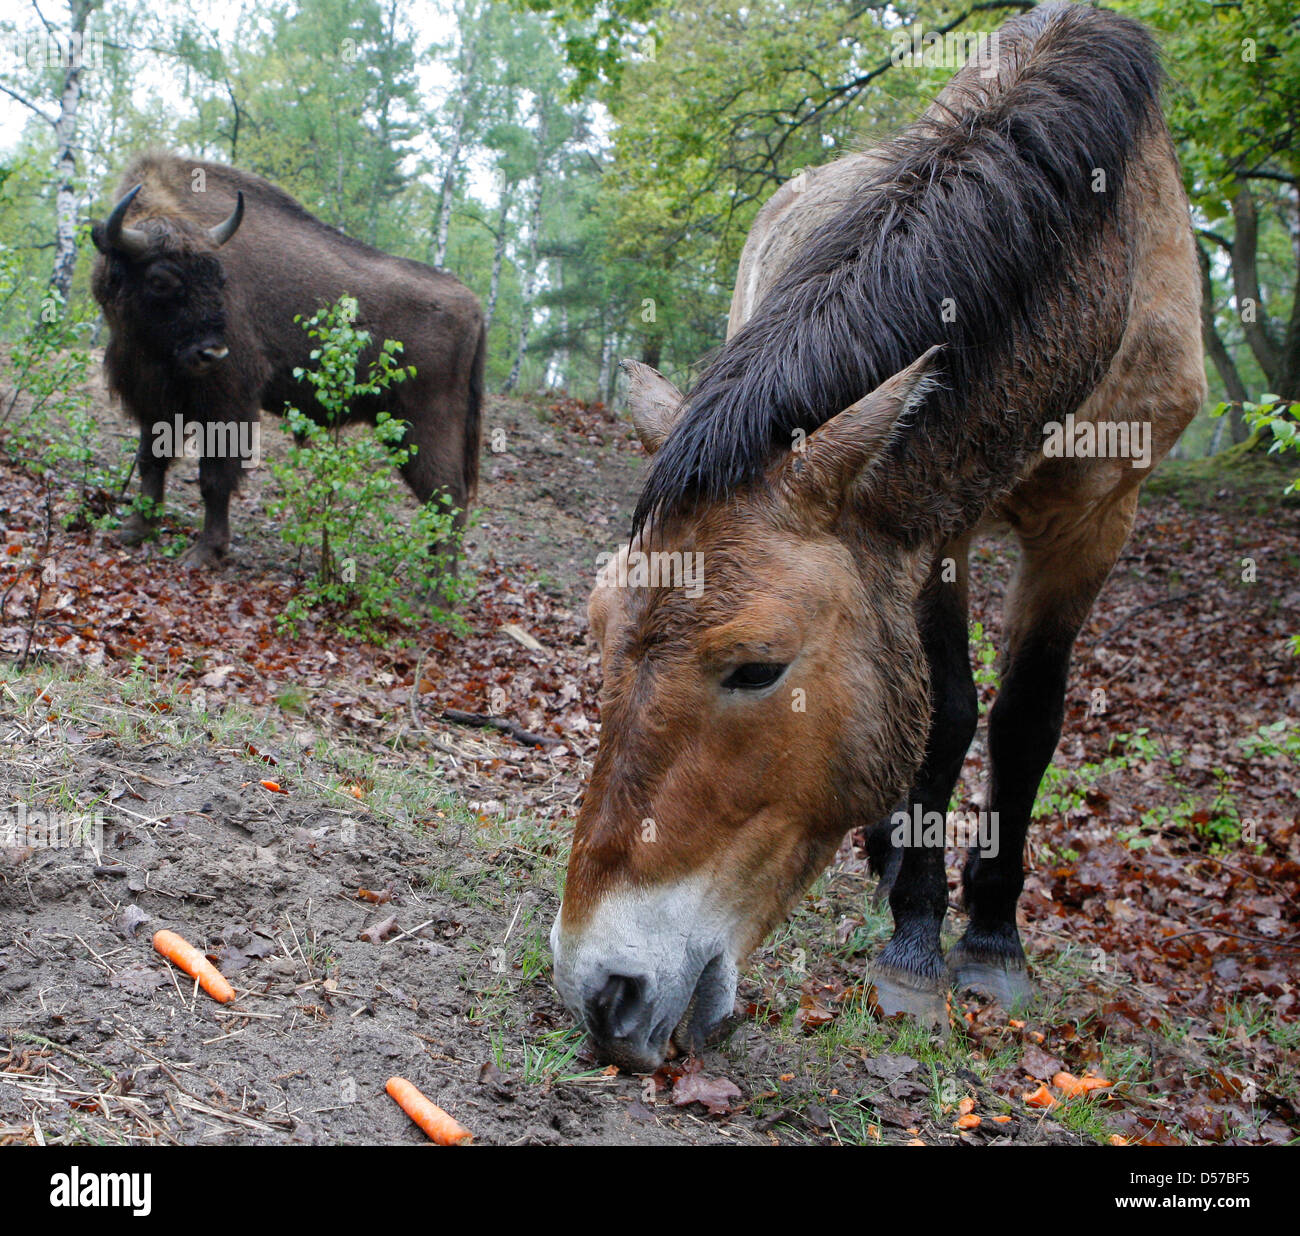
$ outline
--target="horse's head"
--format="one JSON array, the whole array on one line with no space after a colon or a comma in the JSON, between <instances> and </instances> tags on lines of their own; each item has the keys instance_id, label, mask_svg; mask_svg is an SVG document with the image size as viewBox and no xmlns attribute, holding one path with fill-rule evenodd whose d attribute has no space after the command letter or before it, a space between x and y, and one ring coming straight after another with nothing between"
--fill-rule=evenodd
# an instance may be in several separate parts
<instances>
[{"instance_id":1,"label":"horse's head","mask_svg":"<svg viewBox=\"0 0 1300 1236\"><path fill-rule=\"evenodd\" d=\"M602 738L575 832L564 901L552 931L556 986L606 1056L628 1069L654 1069L664 1057L671 1036L684 1049L696 1048L732 1009L738 966L829 862L847 828L879 818L900 800L921 758L928 717L927 677L913 610L923 563L886 537L871 538L851 514L876 458L923 385L929 355L820 427L758 482L690 512L664 514L605 566L589 603L590 627L602 651ZM639 436L651 452L666 438L680 409L681 395L655 371L635 365L630 398Z\"/></svg>"}]
</instances>

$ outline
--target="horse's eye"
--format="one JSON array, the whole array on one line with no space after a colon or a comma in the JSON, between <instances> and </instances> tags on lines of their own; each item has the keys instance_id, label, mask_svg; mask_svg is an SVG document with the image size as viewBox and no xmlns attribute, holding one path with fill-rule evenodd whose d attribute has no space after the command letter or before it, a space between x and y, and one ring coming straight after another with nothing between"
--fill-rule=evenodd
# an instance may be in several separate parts
<instances>
[{"instance_id":1,"label":"horse's eye","mask_svg":"<svg viewBox=\"0 0 1300 1236\"><path fill-rule=\"evenodd\" d=\"M765 663L746 663L737 668L721 683L724 688L730 690L757 690L771 685L779 679L787 667L783 664Z\"/></svg>"}]
</instances>

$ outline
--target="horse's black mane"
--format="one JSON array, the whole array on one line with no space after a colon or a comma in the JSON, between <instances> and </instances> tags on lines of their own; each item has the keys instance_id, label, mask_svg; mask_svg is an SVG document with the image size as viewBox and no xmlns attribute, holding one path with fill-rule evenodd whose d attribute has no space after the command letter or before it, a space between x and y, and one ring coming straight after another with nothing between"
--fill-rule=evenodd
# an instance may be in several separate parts
<instances>
[{"instance_id":1,"label":"horse's black mane","mask_svg":"<svg viewBox=\"0 0 1300 1236\"><path fill-rule=\"evenodd\" d=\"M634 532L652 516L719 499L762 473L779 446L789 446L796 428L810 432L934 346L943 343L942 380L915 414L914 429L962 415L961 398L987 375L1046 284L1060 277L1067 253L1084 245L1117 207L1128 159L1142 137L1161 79L1157 48L1138 22L1101 10L1051 3L1003 25L1001 38L1037 38L1008 88L972 107L955 107L948 118L922 120L877 152L887 164L868 173L856 198L795 259L743 329L724 346L688 399L681 418L655 457L634 515ZM943 303L951 297L957 317L945 323Z\"/></svg>"}]
</instances>

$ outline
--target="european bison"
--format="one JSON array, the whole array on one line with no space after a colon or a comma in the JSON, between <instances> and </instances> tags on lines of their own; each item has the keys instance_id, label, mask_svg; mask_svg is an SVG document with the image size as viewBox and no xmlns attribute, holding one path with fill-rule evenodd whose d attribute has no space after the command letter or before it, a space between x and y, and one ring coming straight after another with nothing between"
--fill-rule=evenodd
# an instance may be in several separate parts
<instances>
[{"instance_id":1,"label":"european bison","mask_svg":"<svg viewBox=\"0 0 1300 1236\"><path fill-rule=\"evenodd\" d=\"M372 344L360 362L364 368L386 338L403 342L402 364L415 366L415 377L353 407L354 418L372 423L381 410L408 423L406 443L418 447L402 475L422 503L445 491L463 514L477 487L485 339L478 299L451 274L376 250L319 221L283 191L256 175L167 153L148 153L136 158L123 175L116 207L91 233L98 251L91 284L111 332L104 359L110 386L141 429L138 459L142 494L160 506L170 457L179 452L173 425L200 426L200 489L205 509L204 529L185 557L189 565L212 566L229 546L228 507L262 408L280 415L289 402L323 424L326 417L308 385L293 377L294 367L309 367L310 340L294 316L308 316L347 293L359 302L359 326L371 331ZM128 545L144 539L157 515L157 505L127 518L119 536Z\"/></svg>"}]
</instances>

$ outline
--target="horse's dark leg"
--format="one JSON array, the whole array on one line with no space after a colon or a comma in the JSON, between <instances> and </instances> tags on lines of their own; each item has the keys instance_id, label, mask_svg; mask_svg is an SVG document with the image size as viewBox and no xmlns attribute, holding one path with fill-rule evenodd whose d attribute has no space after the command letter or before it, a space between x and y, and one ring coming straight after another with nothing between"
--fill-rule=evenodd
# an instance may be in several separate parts
<instances>
[{"instance_id":1,"label":"horse's dark leg","mask_svg":"<svg viewBox=\"0 0 1300 1236\"><path fill-rule=\"evenodd\" d=\"M922 808L945 811L978 722L978 700L970 665L968 626L969 537L948 544L939 552L918 601L917 618L930 669L931 717L925 761L906 800L898 804L897 810L912 810L912 803L941 801L942 806ZM890 894L900 869L902 849L893 843L894 826L891 814L871 827L866 842L870 867L879 878L875 896L878 902Z\"/></svg>"},{"instance_id":2,"label":"horse's dark leg","mask_svg":"<svg viewBox=\"0 0 1300 1236\"><path fill-rule=\"evenodd\" d=\"M947 956L957 989L974 989L1012 1008L1033 994L1016 922L1016 909L1023 882L1023 854L1035 796L1060 736L1071 652L1074 640L1128 535L1136 505L1135 493L1121 498L1067 543L1025 541L1021 565L1007 605L1007 640L1001 689L989 717L990 787L988 809L996 853L971 848L963 873L964 897L970 920L967 931Z\"/></svg>"},{"instance_id":3,"label":"horse's dark leg","mask_svg":"<svg viewBox=\"0 0 1300 1236\"><path fill-rule=\"evenodd\" d=\"M170 457L155 455L153 425L145 422L140 428L140 439L136 459L136 465L140 479L140 496L146 500L147 513L134 508L123 522L116 535L118 542L124 545L135 545L146 539L157 527L163 503L167 468L170 462Z\"/></svg>"},{"instance_id":4,"label":"horse's dark leg","mask_svg":"<svg viewBox=\"0 0 1300 1236\"><path fill-rule=\"evenodd\" d=\"M928 812L944 817L978 720L978 702L970 664L967 619L967 539L945 547L937 557L918 604L918 619L929 664L932 714L924 759L907 801L899 806L912 819L924 820ZM885 1015L903 1011L946 1026L945 1005L948 976L939 939L948 901L941 828L938 846L899 845L893 817L876 823L868 837L869 858L888 892L895 925L894 935L870 970L878 1001Z\"/></svg>"}]
</instances>

